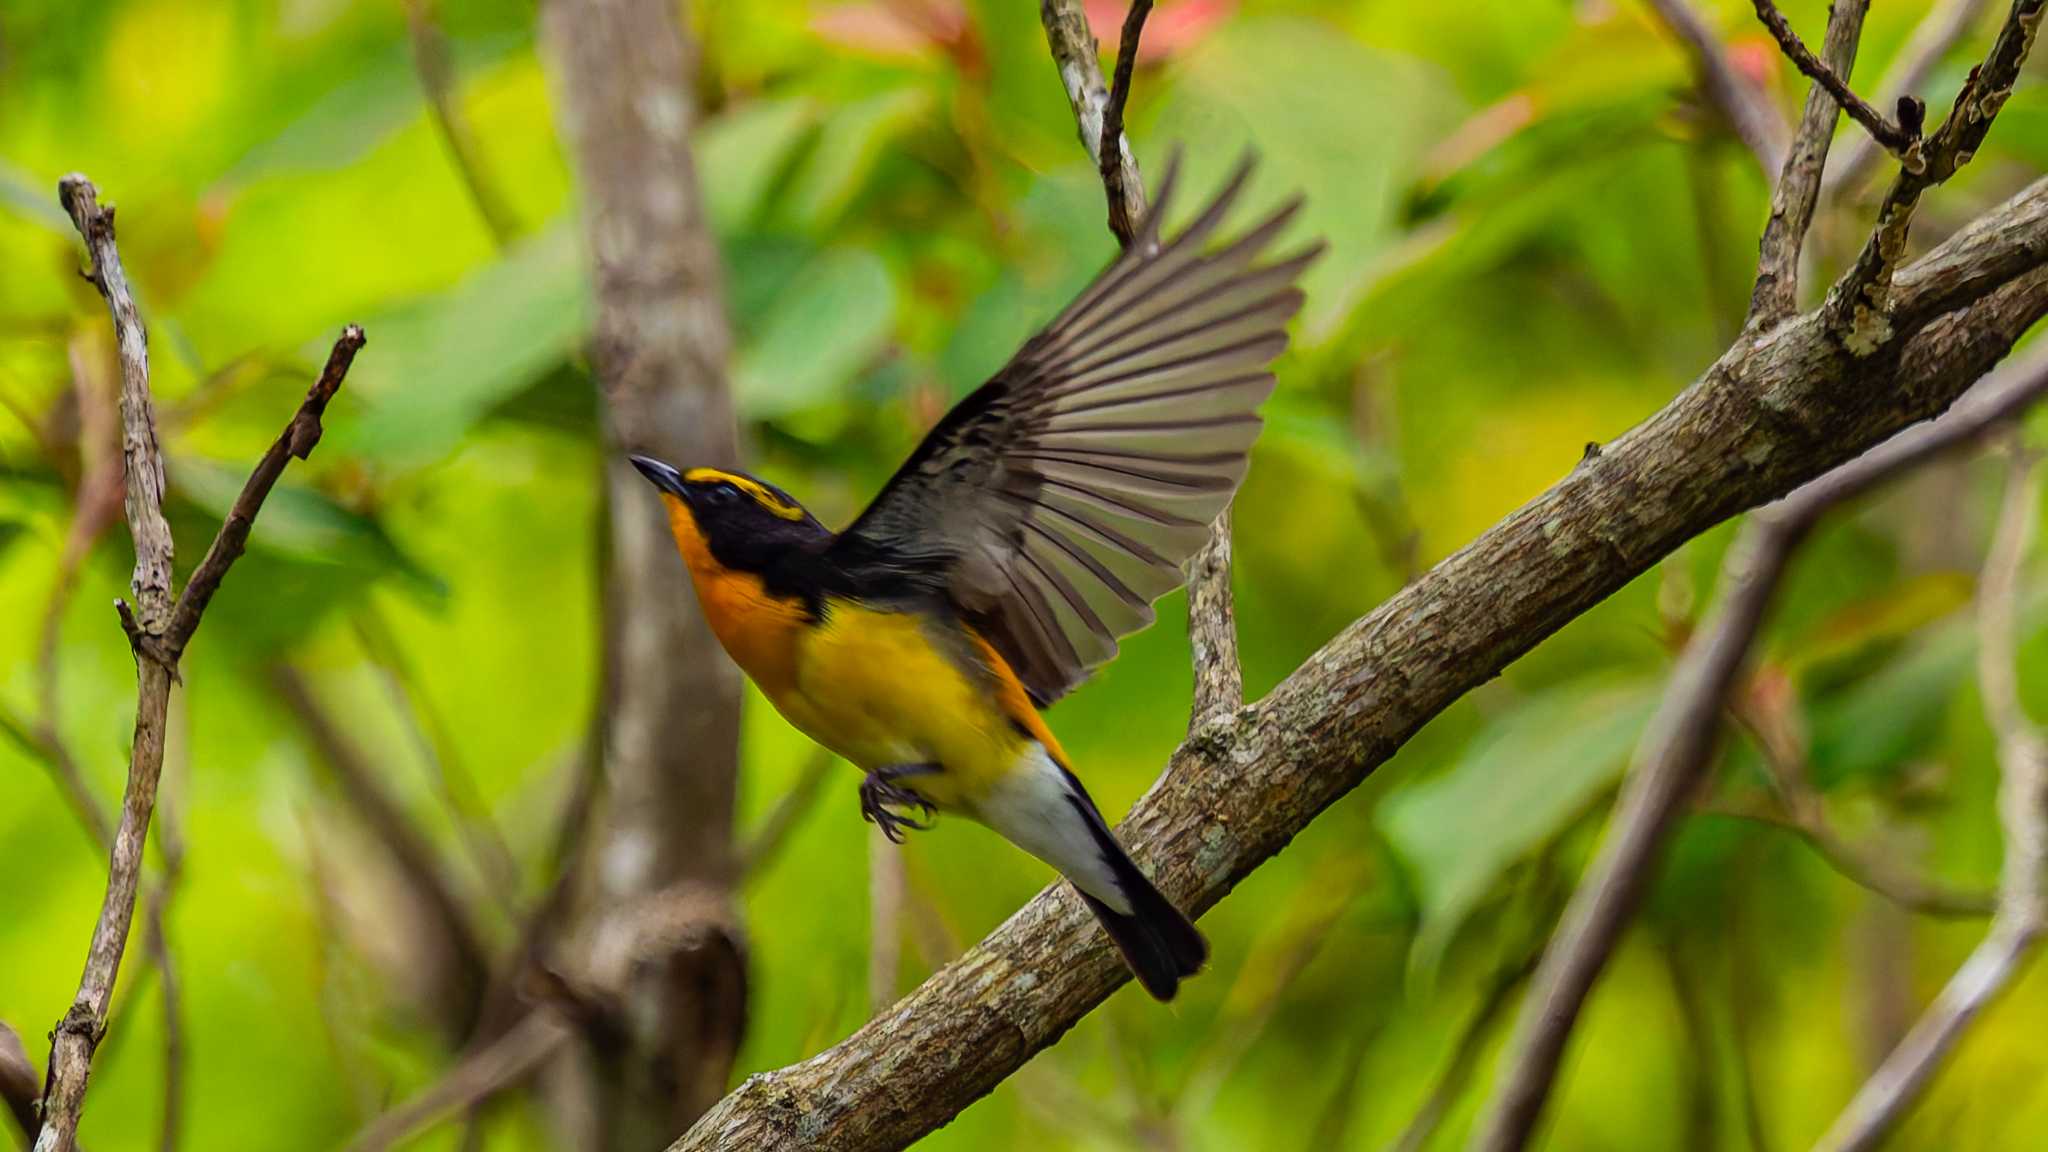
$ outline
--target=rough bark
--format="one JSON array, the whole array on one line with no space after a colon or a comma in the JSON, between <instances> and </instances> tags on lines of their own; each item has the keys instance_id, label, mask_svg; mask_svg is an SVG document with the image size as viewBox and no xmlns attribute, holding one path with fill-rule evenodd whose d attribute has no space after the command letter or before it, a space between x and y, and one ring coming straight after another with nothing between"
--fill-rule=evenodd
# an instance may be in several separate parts
<instances>
[{"instance_id":1,"label":"rough bark","mask_svg":"<svg viewBox=\"0 0 2048 1152\"><path fill-rule=\"evenodd\" d=\"M729 342L716 248L706 223L689 144L694 121L690 52L676 6L663 0L550 0L544 13L566 130L579 176L597 306L593 358L606 404L606 488L611 510L610 574L605 592L604 771L609 800L595 828L591 919L679 884L725 891L730 879L740 693L738 676L700 617L659 505L624 456L642 452L684 465L732 465L739 455L726 378ZM605 1095L598 1107L608 1147L642 1149L674 1135L723 1092L741 1035L745 990L743 947L734 934L719 932L645 967L618 995L628 1041L624 1053L592 1053Z\"/></svg>"},{"instance_id":2,"label":"rough bark","mask_svg":"<svg viewBox=\"0 0 2048 1152\"><path fill-rule=\"evenodd\" d=\"M1166 774L1118 830L1146 870L1178 904L1198 910L1212 905L1449 704L1695 535L1741 511L1777 498L1905 427L1940 412L2002 356L2048 306L2048 273L2035 269L1899 341L1892 356L1852 357L1813 313L1743 337L1671 404L1587 459L1548 490L1337 636L1264 699L1203 730L1176 752ZM899 1149L943 1124L1056 1039L1128 977L1076 898L1057 885L1040 895L975 948L839 1045L798 1065L752 1077L699 1121L672 1149ZM2048 195L2043 182L1989 215L2002 240L1980 257L1996 260L2048 236L2036 213ZM1965 275L1945 245L1899 278L1896 290L1906 314Z\"/></svg>"}]
</instances>

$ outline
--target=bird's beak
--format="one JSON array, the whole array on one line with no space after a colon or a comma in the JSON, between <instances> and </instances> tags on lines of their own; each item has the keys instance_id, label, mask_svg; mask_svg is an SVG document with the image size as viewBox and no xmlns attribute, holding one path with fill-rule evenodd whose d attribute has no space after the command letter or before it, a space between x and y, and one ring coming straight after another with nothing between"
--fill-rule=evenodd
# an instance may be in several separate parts
<instances>
[{"instance_id":1,"label":"bird's beak","mask_svg":"<svg viewBox=\"0 0 2048 1152\"><path fill-rule=\"evenodd\" d=\"M629 460L642 474L660 490L680 498L684 495L683 478L676 468L655 459L640 455L630 455Z\"/></svg>"}]
</instances>

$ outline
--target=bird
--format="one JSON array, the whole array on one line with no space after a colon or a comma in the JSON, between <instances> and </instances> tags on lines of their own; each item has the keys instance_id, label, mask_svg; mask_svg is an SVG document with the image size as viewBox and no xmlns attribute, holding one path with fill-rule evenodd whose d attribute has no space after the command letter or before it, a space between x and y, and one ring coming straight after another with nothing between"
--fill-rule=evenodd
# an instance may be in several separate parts
<instances>
[{"instance_id":1,"label":"bird","mask_svg":"<svg viewBox=\"0 0 2048 1152\"><path fill-rule=\"evenodd\" d=\"M1183 583L1181 564L1199 548L1241 483L1291 321L1304 302L1299 277L1322 250L1319 241L1285 256L1265 257L1302 206L1297 196L1227 243L1210 245L1254 168L1248 157L1188 225L1161 239L1178 167L1170 164L1151 211L1127 248L996 373L942 417L861 514L835 534L780 487L740 471L630 456L658 494L705 619L727 653L793 727L863 771L861 812L894 842L946 812L976 820L1067 877L1150 995L1165 1002L1208 960L1208 941L1121 847L1041 713L1116 654L1118 640L1154 621L1153 602Z\"/></svg>"}]
</instances>

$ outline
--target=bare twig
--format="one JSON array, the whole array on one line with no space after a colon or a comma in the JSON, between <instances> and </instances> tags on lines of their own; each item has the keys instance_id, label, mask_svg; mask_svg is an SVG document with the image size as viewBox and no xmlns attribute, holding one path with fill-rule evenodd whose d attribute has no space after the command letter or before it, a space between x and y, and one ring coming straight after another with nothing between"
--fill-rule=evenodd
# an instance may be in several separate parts
<instances>
[{"instance_id":1,"label":"bare twig","mask_svg":"<svg viewBox=\"0 0 2048 1152\"><path fill-rule=\"evenodd\" d=\"M219 531L179 597L165 637L167 653L174 662L183 651L199 621L230 567L243 553L257 513L292 458L306 460L323 435L322 419L326 408L345 379L354 358L366 342L363 330L353 323L344 328L327 361L291 421L258 462L232 506Z\"/></svg>"},{"instance_id":2,"label":"bare twig","mask_svg":"<svg viewBox=\"0 0 2048 1152\"><path fill-rule=\"evenodd\" d=\"M1868 132L1871 137L1899 158L1908 170L1918 169L1924 163L1918 151L1920 113L1907 103L1900 104L1901 121L1895 123L1855 93L1846 81L1848 66L1837 69L1814 55L1799 38L1772 0L1752 0L1757 15L1796 67L1828 92L1837 105Z\"/></svg>"},{"instance_id":3,"label":"bare twig","mask_svg":"<svg viewBox=\"0 0 2048 1152\"><path fill-rule=\"evenodd\" d=\"M502 249L517 237L520 231L515 216L480 155L476 140L459 108L456 78L447 37L437 17L435 0L403 0L415 67L433 120L470 199L497 246Z\"/></svg>"},{"instance_id":4,"label":"bare twig","mask_svg":"<svg viewBox=\"0 0 2048 1152\"><path fill-rule=\"evenodd\" d=\"M564 1017L549 1007L536 1008L495 1041L467 1055L431 1087L364 1127L347 1146L350 1152L380 1152L450 1116L484 1102L528 1076L572 1038L575 1031Z\"/></svg>"},{"instance_id":5,"label":"bare twig","mask_svg":"<svg viewBox=\"0 0 2048 1152\"><path fill-rule=\"evenodd\" d=\"M1650 6L1667 29L1680 41L1691 58L1700 89L1725 118L1729 126L1757 160L1768 179L1776 176L1783 164L1789 130L1781 115L1762 90L1735 69L1722 43L1689 0L1650 0Z\"/></svg>"},{"instance_id":6,"label":"bare twig","mask_svg":"<svg viewBox=\"0 0 2048 1152\"><path fill-rule=\"evenodd\" d=\"M1040 0L1041 19L1087 154L1101 170L1113 164L1119 174L1113 183L1105 182L1106 192L1114 199L1109 208L1111 229L1121 245L1127 245L1146 212L1145 190L1136 162L1123 135L1105 138L1111 95L1101 73L1097 46L1081 0ZM1144 16L1133 9L1138 27L1130 29L1120 47L1120 58L1128 52L1134 60ZM1126 229L1118 230L1116 220L1130 222ZM1121 124L1122 104L1117 104L1117 118ZM1139 7L1149 10L1149 2L1140 0Z\"/></svg>"},{"instance_id":7,"label":"bare twig","mask_svg":"<svg viewBox=\"0 0 2048 1152\"><path fill-rule=\"evenodd\" d=\"M1815 1148L1829 1152L1865 1152L1876 1147L1916 1102L1965 1031L2027 963L2048 919L2048 780L2048 745L2021 705L2017 682L2017 588L2036 513L2035 460L2021 451L2014 456L1992 548L1986 561L1979 593L1979 677L1987 720L1997 736L2002 777L1999 804L2005 844L1999 905L1990 930L1918 1022L1863 1087Z\"/></svg>"},{"instance_id":8,"label":"bare twig","mask_svg":"<svg viewBox=\"0 0 2048 1152\"><path fill-rule=\"evenodd\" d=\"M1829 509L1941 451L1987 433L2048 388L2048 358L2039 353L1985 381L1971 403L1960 403L1942 420L1905 432L1876 450L1805 485L1778 505L1754 515L1733 544L1723 576L1724 598L1711 619L1688 643L1637 756L1637 764L1610 820L1610 832L1571 901L1534 980L1504 1061L1504 1074L1473 1147L1488 1152L1510 1152L1525 1145L1539 1117L1578 1014L1642 895L1663 842L1706 768L1724 703L1787 564L1817 520Z\"/></svg>"},{"instance_id":9,"label":"bare twig","mask_svg":"<svg viewBox=\"0 0 2048 1152\"><path fill-rule=\"evenodd\" d=\"M1840 107L1825 86L1817 83L1809 90L1795 135L1773 189L1769 216L1761 240L1757 274L1746 325L1753 328L1768 328L1796 312L1800 256L1818 202L1818 192ZM1870 0L1842 0L1832 6L1823 46L1828 67L1844 74L1852 68Z\"/></svg>"},{"instance_id":10,"label":"bare twig","mask_svg":"<svg viewBox=\"0 0 2048 1152\"><path fill-rule=\"evenodd\" d=\"M1877 88L1876 106L1895 108L1900 100L1917 93L1934 69L1969 33L1987 8L1990 0L1942 0L1915 28ZM1844 141L1835 163L1828 167L1822 183L1823 198L1832 199L1856 191L1873 172L1883 152L1871 136L1859 135Z\"/></svg>"},{"instance_id":11,"label":"bare twig","mask_svg":"<svg viewBox=\"0 0 2048 1152\"><path fill-rule=\"evenodd\" d=\"M40 1095L40 1080L17 1033L5 1024L0 1022L0 1103L4 1103L25 1140L33 1140L38 1127L37 1108Z\"/></svg>"},{"instance_id":12,"label":"bare twig","mask_svg":"<svg viewBox=\"0 0 2048 1152\"><path fill-rule=\"evenodd\" d=\"M1107 102L1104 107L1100 132L1094 151L1108 206L1108 223L1120 246L1126 248L1132 243L1142 216L1134 210L1143 206L1143 191L1127 192L1124 186L1127 171L1135 175L1135 164L1125 155L1124 118L1143 27L1152 7L1152 0L1132 0L1121 31L1115 68ZM1103 140L1119 142L1116 150L1101 146Z\"/></svg>"},{"instance_id":13,"label":"bare twig","mask_svg":"<svg viewBox=\"0 0 2048 1152\"><path fill-rule=\"evenodd\" d=\"M1851 355L1867 356L1894 344L1901 330L1893 276L1906 253L1911 221L1921 194L1947 180L1976 154L2017 80L2020 69L2032 47L2046 0L2015 0L1984 62L1973 70L1939 128L1922 145L1923 164L1902 166L1880 207L1876 224L1853 266L1831 287L1822 313L1831 332Z\"/></svg>"},{"instance_id":14,"label":"bare twig","mask_svg":"<svg viewBox=\"0 0 2048 1152\"><path fill-rule=\"evenodd\" d=\"M112 993L131 925L142 871L142 858L163 763L169 699L179 653L197 626L207 600L238 554L264 497L286 462L275 449L262 460L180 601L172 601L172 541L162 510L164 476L149 388L146 335L119 261L112 209L100 206L93 184L75 173L60 180L59 197L93 258L89 277L107 300L121 351L126 510L137 558L132 584L137 610L118 605L137 660L138 698L134 740L119 826L114 835L107 889L77 993L69 1010L55 1028L35 1152L68 1152L73 1149L94 1051L105 1032ZM345 329L326 370L279 441L303 457L319 439L320 416L364 338L353 324Z\"/></svg>"}]
</instances>

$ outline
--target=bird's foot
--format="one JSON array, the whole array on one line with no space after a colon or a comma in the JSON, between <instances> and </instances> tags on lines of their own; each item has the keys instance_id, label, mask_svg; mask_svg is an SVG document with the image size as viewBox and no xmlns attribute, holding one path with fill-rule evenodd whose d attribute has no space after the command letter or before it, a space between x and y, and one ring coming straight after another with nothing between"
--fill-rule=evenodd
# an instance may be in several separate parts
<instances>
[{"instance_id":1,"label":"bird's foot","mask_svg":"<svg viewBox=\"0 0 2048 1152\"><path fill-rule=\"evenodd\" d=\"M936 773L939 769L937 764L921 763L886 766L870 771L859 786L863 818L875 824L892 843L903 843L903 829L923 831L932 827L931 819L937 810L928 800L894 782L904 777ZM922 812L922 820L903 815L900 811L914 807Z\"/></svg>"}]
</instances>

